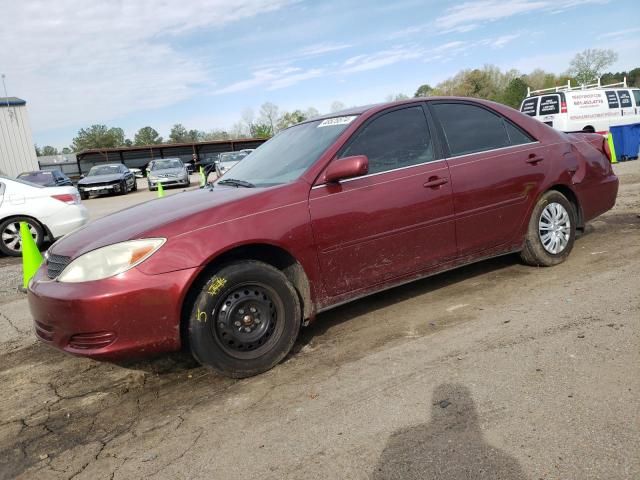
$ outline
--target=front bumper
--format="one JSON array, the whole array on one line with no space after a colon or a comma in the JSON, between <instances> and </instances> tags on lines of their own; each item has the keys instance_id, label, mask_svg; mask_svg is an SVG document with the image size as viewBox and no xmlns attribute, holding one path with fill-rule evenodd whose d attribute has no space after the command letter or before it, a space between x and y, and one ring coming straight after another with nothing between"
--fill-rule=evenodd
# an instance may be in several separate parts
<instances>
[{"instance_id":1,"label":"front bumper","mask_svg":"<svg viewBox=\"0 0 640 480\"><path fill-rule=\"evenodd\" d=\"M148 180L149 188L156 188L159 183L162 183L163 187L170 186L190 186L190 177L185 178L160 178L152 180Z\"/></svg>"},{"instance_id":2,"label":"front bumper","mask_svg":"<svg viewBox=\"0 0 640 480\"><path fill-rule=\"evenodd\" d=\"M93 194L98 194L96 195L104 194L117 193L121 192L121 183L116 183L112 184L94 186L88 185L86 186L78 185L77 188L80 193Z\"/></svg>"},{"instance_id":3,"label":"front bumper","mask_svg":"<svg viewBox=\"0 0 640 480\"><path fill-rule=\"evenodd\" d=\"M147 275L135 268L111 278L83 283L62 283L48 279L44 265L29 284L28 299L37 337L42 341L68 353L98 359L113 360L150 355L163 352L175 351L180 348L180 322L182 302L186 291L197 269L193 268L156 275Z\"/></svg>"}]
</instances>

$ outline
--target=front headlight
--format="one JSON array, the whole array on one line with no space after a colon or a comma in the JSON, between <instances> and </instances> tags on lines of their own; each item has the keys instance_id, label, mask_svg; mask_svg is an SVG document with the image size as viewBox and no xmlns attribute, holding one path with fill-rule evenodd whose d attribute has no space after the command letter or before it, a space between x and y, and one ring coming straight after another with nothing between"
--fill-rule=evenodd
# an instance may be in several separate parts
<instances>
[{"instance_id":1,"label":"front headlight","mask_svg":"<svg viewBox=\"0 0 640 480\"><path fill-rule=\"evenodd\" d=\"M74 283L98 280L114 276L130 269L143 262L159 249L166 242L165 238L154 238L150 239L132 240L107 246L85 253L71 262L63 271L58 278L58 282Z\"/></svg>"}]
</instances>

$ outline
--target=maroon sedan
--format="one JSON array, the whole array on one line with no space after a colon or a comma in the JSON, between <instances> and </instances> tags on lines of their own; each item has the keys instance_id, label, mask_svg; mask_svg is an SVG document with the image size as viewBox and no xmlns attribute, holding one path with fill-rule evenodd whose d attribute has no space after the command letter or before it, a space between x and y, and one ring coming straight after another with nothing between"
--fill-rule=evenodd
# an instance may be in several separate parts
<instances>
[{"instance_id":1,"label":"maroon sedan","mask_svg":"<svg viewBox=\"0 0 640 480\"><path fill-rule=\"evenodd\" d=\"M354 109L304 122L280 132L237 165L221 179L200 190L155 200L98 220L55 243L29 287L29 301L38 338L70 353L101 359L115 359L177 350L186 345L198 361L227 376L242 377L261 373L277 364L292 348L301 326L313 321L317 313L362 296L489 257L520 251L524 263L537 266L553 266L565 260L572 249L577 229L614 206L618 187L603 138L593 133L563 134L511 108L482 100L434 97Z\"/></svg>"}]
</instances>

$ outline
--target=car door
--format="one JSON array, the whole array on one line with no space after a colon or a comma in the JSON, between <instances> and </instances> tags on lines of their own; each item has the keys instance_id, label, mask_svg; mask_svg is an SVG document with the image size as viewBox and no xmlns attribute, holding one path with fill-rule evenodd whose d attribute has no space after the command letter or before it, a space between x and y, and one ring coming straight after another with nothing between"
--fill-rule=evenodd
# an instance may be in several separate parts
<instances>
[{"instance_id":1,"label":"car door","mask_svg":"<svg viewBox=\"0 0 640 480\"><path fill-rule=\"evenodd\" d=\"M545 159L545 147L518 126L496 112L482 105L464 101L435 101L429 103L436 124L443 138L452 182L458 254L464 256L508 244L515 238L531 203L535 198L546 173L550 159Z\"/></svg>"},{"instance_id":2,"label":"car door","mask_svg":"<svg viewBox=\"0 0 640 480\"><path fill-rule=\"evenodd\" d=\"M355 155L367 155L369 162L369 171L366 175L331 184L316 184L311 190L309 203L312 226L318 249L319 260L328 294L334 296L381 284L402 275L423 270L453 257L456 251L451 186L447 164L442 158L428 124L426 111L421 103L384 111L371 118L355 133L338 154L337 159Z\"/></svg>"}]
</instances>

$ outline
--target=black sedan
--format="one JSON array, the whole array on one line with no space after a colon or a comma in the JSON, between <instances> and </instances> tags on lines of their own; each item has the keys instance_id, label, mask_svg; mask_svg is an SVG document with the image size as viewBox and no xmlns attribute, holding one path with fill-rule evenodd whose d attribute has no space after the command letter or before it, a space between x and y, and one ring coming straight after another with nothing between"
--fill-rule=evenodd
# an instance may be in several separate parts
<instances>
[{"instance_id":1,"label":"black sedan","mask_svg":"<svg viewBox=\"0 0 640 480\"><path fill-rule=\"evenodd\" d=\"M87 199L92 194L97 195L114 193L117 194L125 194L131 191L137 191L137 183L134 175L125 165L119 164L106 164L92 167L88 174L78 182L77 187L82 199Z\"/></svg>"},{"instance_id":2,"label":"black sedan","mask_svg":"<svg viewBox=\"0 0 640 480\"><path fill-rule=\"evenodd\" d=\"M58 170L49 171L41 170L25 172L18 175L18 179L29 182L31 183L48 187L53 186L72 186L73 184L71 180L65 174Z\"/></svg>"}]
</instances>

